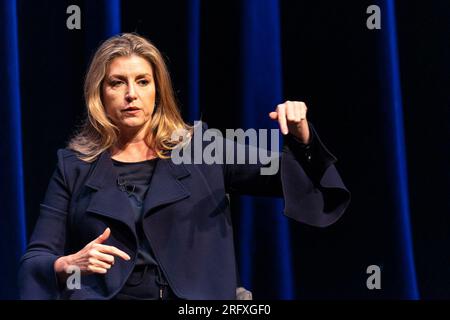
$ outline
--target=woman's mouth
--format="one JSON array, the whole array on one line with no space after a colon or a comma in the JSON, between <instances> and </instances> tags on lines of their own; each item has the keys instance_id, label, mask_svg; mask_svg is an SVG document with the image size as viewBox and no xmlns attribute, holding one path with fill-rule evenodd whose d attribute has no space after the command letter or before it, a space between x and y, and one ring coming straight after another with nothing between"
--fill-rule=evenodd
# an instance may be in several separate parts
<instances>
[{"instance_id":1,"label":"woman's mouth","mask_svg":"<svg viewBox=\"0 0 450 320\"><path fill-rule=\"evenodd\" d=\"M133 107L128 107L122 110L123 113L130 114L135 114L139 112L141 110L137 107L131 106Z\"/></svg>"}]
</instances>

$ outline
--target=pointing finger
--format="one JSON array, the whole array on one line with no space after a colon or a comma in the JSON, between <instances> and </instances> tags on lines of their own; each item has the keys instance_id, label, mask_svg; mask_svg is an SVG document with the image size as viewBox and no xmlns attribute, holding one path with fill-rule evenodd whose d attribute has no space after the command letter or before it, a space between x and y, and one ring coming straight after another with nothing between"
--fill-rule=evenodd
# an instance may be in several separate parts
<instances>
[{"instance_id":1,"label":"pointing finger","mask_svg":"<svg viewBox=\"0 0 450 320\"><path fill-rule=\"evenodd\" d=\"M288 130L286 118L285 104L280 104L282 105L278 105L277 110L278 116L278 120L281 132L286 135L288 132Z\"/></svg>"},{"instance_id":2,"label":"pointing finger","mask_svg":"<svg viewBox=\"0 0 450 320\"><path fill-rule=\"evenodd\" d=\"M118 256L127 261L131 259L129 255L123 251L113 246L103 245L99 245L97 248L97 250L103 253L107 253L112 254L116 256Z\"/></svg>"}]
</instances>

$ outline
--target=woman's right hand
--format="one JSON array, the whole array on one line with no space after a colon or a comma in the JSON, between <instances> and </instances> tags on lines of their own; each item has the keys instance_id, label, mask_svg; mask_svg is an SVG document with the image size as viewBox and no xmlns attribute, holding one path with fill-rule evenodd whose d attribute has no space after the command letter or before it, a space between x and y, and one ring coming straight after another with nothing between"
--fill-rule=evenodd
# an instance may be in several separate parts
<instances>
[{"instance_id":1,"label":"woman's right hand","mask_svg":"<svg viewBox=\"0 0 450 320\"><path fill-rule=\"evenodd\" d=\"M111 233L110 228L106 228L102 234L94 240L89 243L82 249L76 253L58 258L55 262L54 267L55 271L60 279L63 280L69 275L68 268L74 266L79 268L82 275L87 275L96 273L101 274L105 274L114 265L115 255L127 261L131 259L129 255L115 247L101 244L108 239Z\"/></svg>"}]
</instances>

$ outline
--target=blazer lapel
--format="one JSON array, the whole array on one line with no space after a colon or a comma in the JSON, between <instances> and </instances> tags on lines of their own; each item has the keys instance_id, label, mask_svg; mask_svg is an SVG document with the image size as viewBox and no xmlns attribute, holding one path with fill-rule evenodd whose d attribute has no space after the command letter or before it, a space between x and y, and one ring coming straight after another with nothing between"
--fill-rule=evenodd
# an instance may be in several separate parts
<instances>
[{"instance_id":1,"label":"blazer lapel","mask_svg":"<svg viewBox=\"0 0 450 320\"><path fill-rule=\"evenodd\" d=\"M102 153L99 157L91 175L85 184L96 191L92 196L87 211L95 213L121 222L130 228L134 235L136 235L134 216L130 206L129 200L124 192L119 189L117 183L117 174L111 158L111 153L107 150Z\"/></svg>"},{"instance_id":2,"label":"blazer lapel","mask_svg":"<svg viewBox=\"0 0 450 320\"><path fill-rule=\"evenodd\" d=\"M159 159L157 162L149 188L149 189L144 200L144 215L148 214L153 208L175 202L181 200L190 196L190 193L180 180L183 178L190 176L190 173L183 164L177 165L172 162L171 159Z\"/></svg>"},{"instance_id":3,"label":"blazer lapel","mask_svg":"<svg viewBox=\"0 0 450 320\"><path fill-rule=\"evenodd\" d=\"M123 191L119 190L117 183L117 175L111 158L111 154L109 149L100 155L91 175L85 184L96 191L92 196L87 211L95 213L121 222L128 226L132 232L136 235L134 215L130 207L129 200ZM190 173L184 164L176 165L169 159L159 159L156 164L150 184L149 189L144 200L144 215L148 214L154 208L181 200L190 196L190 193L180 180L190 176Z\"/></svg>"}]
</instances>

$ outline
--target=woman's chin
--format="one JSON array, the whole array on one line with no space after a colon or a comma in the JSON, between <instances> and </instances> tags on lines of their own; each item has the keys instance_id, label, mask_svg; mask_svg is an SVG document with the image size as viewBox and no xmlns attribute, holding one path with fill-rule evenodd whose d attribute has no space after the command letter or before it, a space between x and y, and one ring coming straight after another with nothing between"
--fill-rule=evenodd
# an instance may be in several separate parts
<instances>
[{"instance_id":1,"label":"woman's chin","mask_svg":"<svg viewBox=\"0 0 450 320\"><path fill-rule=\"evenodd\" d=\"M139 127L144 125L145 123L146 122L142 119L138 118L126 118L128 119L124 119L121 121L121 125L125 127Z\"/></svg>"},{"instance_id":2,"label":"woman's chin","mask_svg":"<svg viewBox=\"0 0 450 320\"><path fill-rule=\"evenodd\" d=\"M121 129L130 130L135 129L135 130L140 128L144 126L145 124L146 123L141 120L139 121L126 120L128 121L122 121L119 126Z\"/></svg>"}]
</instances>

